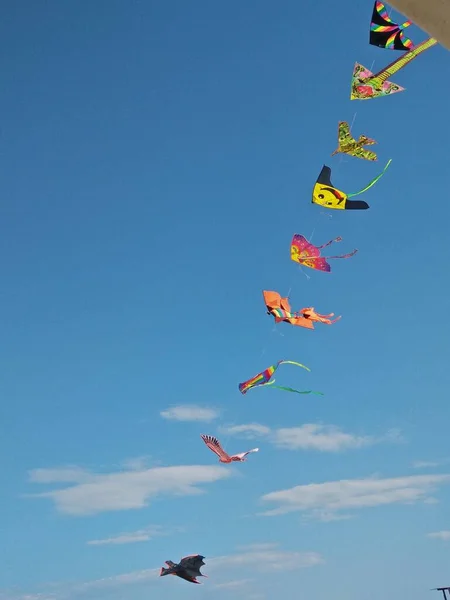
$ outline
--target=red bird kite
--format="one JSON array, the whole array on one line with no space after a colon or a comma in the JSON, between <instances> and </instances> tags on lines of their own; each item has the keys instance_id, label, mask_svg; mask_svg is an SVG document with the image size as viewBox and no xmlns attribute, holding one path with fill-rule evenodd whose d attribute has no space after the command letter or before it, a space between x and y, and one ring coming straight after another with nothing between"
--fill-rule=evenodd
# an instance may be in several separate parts
<instances>
[{"instance_id":1,"label":"red bird kite","mask_svg":"<svg viewBox=\"0 0 450 600\"><path fill-rule=\"evenodd\" d=\"M283 297L277 292L264 290L263 294L268 314L273 316L276 323L283 322L287 322L293 325L311 329L315 329L313 322L318 322L330 325L339 320L340 316L333 320L329 320L335 314L322 315L315 312L314 307L310 307L304 308L295 313L291 312L291 308L287 297Z\"/></svg>"},{"instance_id":2,"label":"red bird kite","mask_svg":"<svg viewBox=\"0 0 450 600\"><path fill-rule=\"evenodd\" d=\"M201 437L208 448L213 452L219 457L219 462L224 463L238 462L242 462L246 461L246 456L251 453L258 452L259 448L255 448L246 452L241 453L230 456L223 449L218 439L212 436L202 434Z\"/></svg>"}]
</instances>

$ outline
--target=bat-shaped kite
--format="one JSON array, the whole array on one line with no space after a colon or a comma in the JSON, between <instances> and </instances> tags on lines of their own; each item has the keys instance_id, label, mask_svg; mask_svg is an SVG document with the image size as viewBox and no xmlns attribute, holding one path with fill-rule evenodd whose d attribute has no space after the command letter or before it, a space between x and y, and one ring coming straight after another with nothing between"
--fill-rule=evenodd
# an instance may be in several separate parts
<instances>
[{"instance_id":1,"label":"bat-shaped kite","mask_svg":"<svg viewBox=\"0 0 450 600\"><path fill-rule=\"evenodd\" d=\"M339 259L348 258L354 255L358 250L354 249L351 253L341 255L326 257L321 256L320 250L328 246L334 242L339 242L343 240L340 236L320 246L315 246L302 235L296 233L293 237L291 244L291 260L307 267L325 272L331 272L331 267L327 261L327 259Z\"/></svg>"},{"instance_id":2,"label":"bat-shaped kite","mask_svg":"<svg viewBox=\"0 0 450 600\"><path fill-rule=\"evenodd\" d=\"M310 391L299 391L290 387L279 386L273 385L275 380L270 381L277 368L282 364L291 364L305 369L309 371L311 370L307 367L297 362L286 360L280 360L276 364L269 367L257 375L246 381L239 384L239 390L242 394L246 394L251 389L255 387L269 386L286 391L302 394L307 394L314 393L312 394L324 395L320 392Z\"/></svg>"},{"instance_id":3,"label":"bat-shaped kite","mask_svg":"<svg viewBox=\"0 0 450 600\"><path fill-rule=\"evenodd\" d=\"M401 25L392 21L384 5L381 1L376 0L374 4L370 28L369 44L385 49L405 51L413 49L413 42L403 34L403 30L412 24L412 21L407 21Z\"/></svg>"},{"instance_id":4,"label":"bat-shaped kite","mask_svg":"<svg viewBox=\"0 0 450 600\"><path fill-rule=\"evenodd\" d=\"M162 567L160 571L160 576L171 575L177 576L185 580L197 584L201 584L196 578L200 576L207 577L200 572L200 566L206 565L202 560L206 557L199 555L191 555L181 559L179 563L177 564L169 560L164 562L168 565L168 568Z\"/></svg>"},{"instance_id":5,"label":"bat-shaped kite","mask_svg":"<svg viewBox=\"0 0 450 600\"><path fill-rule=\"evenodd\" d=\"M357 140L351 135L349 123L341 121L338 125L338 148L333 152L331 156L342 153L359 158L372 161L377 161L377 154L374 152L364 148L365 145L373 145L377 143L375 140L361 134Z\"/></svg>"},{"instance_id":6,"label":"bat-shaped kite","mask_svg":"<svg viewBox=\"0 0 450 600\"><path fill-rule=\"evenodd\" d=\"M317 179L313 189L312 198L311 202L329 209L354 210L361 210L368 209L369 205L365 201L357 200L349 200L349 198L362 194L376 184L379 179L383 176L392 161L390 159L381 173L373 179L362 189L357 192L347 194L334 187L331 181L331 170L329 166L324 165Z\"/></svg>"},{"instance_id":7,"label":"bat-shaped kite","mask_svg":"<svg viewBox=\"0 0 450 600\"><path fill-rule=\"evenodd\" d=\"M202 434L201 437L208 448L213 452L219 457L219 462L228 464L232 462L245 462L247 454L258 452L260 448L255 448L243 453L236 454L231 456L224 451L219 441L216 437L211 436Z\"/></svg>"},{"instance_id":8,"label":"bat-shaped kite","mask_svg":"<svg viewBox=\"0 0 450 600\"><path fill-rule=\"evenodd\" d=\"M267 314L271 315L275 318L275 323L286 322L292 325L310 329L314 329L314 322L318 322L330 325L339 320L340 316L333 320L329 320L335 314L322 315L315 312L314 307L310 307L304 308L297 312L292 313L288 298L286 297L283 298L278 292L264 290L263 295L267 310Z\"/></svg>"},{"instance_id":9,"label":"bat-shaped kite","mask_svg":"<svg viewBox=\"0 0 450 600\"><path fill-rule=\"evenodd\" d=\"M437 39L430 38L414 47L399 58L380 71L375 74L359 63L355 63L351 85L350 100L364 100L391 95L405 90L405 88L389 81L388 78L404 67L420 54L437 43Z\"/></svg>"}]
</instances>

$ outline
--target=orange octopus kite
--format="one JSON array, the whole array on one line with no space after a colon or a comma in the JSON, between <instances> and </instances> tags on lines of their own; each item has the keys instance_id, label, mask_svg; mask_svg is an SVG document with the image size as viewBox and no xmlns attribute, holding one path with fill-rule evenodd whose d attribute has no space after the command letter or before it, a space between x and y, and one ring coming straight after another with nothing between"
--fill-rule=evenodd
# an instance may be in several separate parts
<instances>
[{"instance_id":1,"label":"orange octopus kite","mask_svg":"<svg viewBox=\"0 0 450 600\"><path fill-rule=\"evenodd\" d=\"M268 291L264 290L263 295L267 310L267 314L272 315L275 319L275 323L283 322L287 322L294 326L298 326L310 329L314 329L314 322L318 322L329 325L333 324L341 318L340 316L333 320L329 319L335 314L322 315L315 312L314 307L306 307L297 312L292 313L288 297L281 297L280 294L274 291Z\"/></svg>"}]
</instances>

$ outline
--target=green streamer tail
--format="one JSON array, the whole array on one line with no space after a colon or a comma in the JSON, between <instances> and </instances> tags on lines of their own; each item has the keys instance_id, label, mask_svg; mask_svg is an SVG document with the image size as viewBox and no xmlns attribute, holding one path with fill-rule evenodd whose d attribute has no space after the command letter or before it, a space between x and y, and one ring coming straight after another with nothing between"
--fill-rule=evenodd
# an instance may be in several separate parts
<instances>
[{"instance_id":1,"label":"green streamer tail","mask_svg":"<svg viewBox=\"0 0 450 600\"><path fill-rule=\"evenodd\" d=\"M376 177L365 187L359 191L354 193L348 194L347 193L348 198L350 198L359 195L363 193L369 189L378 182L380 178L384 175L389 166L393 159L389 159L389 160L381 173Z\"/></svg>"}]
</instances>

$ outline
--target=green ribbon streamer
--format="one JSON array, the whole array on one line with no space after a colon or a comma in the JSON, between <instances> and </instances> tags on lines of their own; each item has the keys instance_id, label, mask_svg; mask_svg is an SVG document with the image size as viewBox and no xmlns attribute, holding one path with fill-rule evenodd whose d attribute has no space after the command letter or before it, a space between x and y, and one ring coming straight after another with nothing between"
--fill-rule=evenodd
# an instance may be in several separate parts
<instances>
[{"instance_id":1,"label":"green ribbon streamer","mask_svg":"<svg viewBox=\"0 0 450 600\"><path fill-rule=\"evenodd\" d=\"M382 172L376 177L365 187L359 191L355 193L347 194L348 198L350 198L359 195L363 193L369 189L378 182L380 178L384 175L389 166L393 159L389 159L389 160Z\"/></svg>"}]
</instances>

